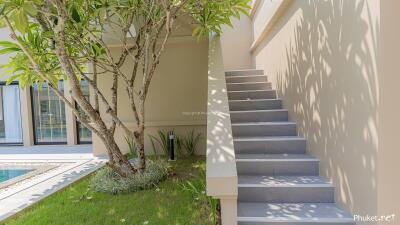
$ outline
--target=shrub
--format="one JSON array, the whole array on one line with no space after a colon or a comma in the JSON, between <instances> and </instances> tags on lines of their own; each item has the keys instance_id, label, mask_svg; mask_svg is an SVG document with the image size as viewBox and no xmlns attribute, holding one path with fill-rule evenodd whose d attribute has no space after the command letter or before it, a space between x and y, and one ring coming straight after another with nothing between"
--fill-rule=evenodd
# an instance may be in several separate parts
<instances>
[{"instance_id":1,"label":"shrub","mask_svg":"<svg viewBox=\"0 0 400 225\"><path fill-rule=\"evenodd\" d=\"M193 129L191 132L184 136L179 137L179 142L178 140L179 146L179 148L181 148L185 149L187 155L192 156L194 155L196 148L198 144L202 137L202 134L200 133L195 133L195 131ZM183 147L180 147L181 146Z\"/></svg>"},{"instance_id":2,"label":"shrub","mask_svg":"<svg viewBox=\"0 0 400 225\"><path fill-rule=\"evenodd\" d=\"M175 136L175 140L176 148L178 155L184 155L193 156L195 152L196 148L198 144L202 138L202 134L201 133L197 133L193 130L191 131L185 135L180 135L174 134ZM162 150L162 154L164 155L168 155L170 150L169 136L168 131L160 130L157 132L158 136L149 135L149 136L154 154L157 154L157 149L156 145L158 145Z\"/></svg>"},{"instance_id":3,"label":"shrub","mask_svg":"<svg viewBox=\"0 0 400 225\"><path fill-rule=\"evenodd\" d=\"M153 152L156 156L158 153L156 145L158 145L161 149L162 150L161 155L169 156L170 152L169 132L164 130L160 130L158 131L157 132L158 136L148 135L149 136L153 151ZM174 140L176 152L179 155L185 155L185 154L182 150L183 147L182 138L173 131L175 138Z\"/></svg>"},{"instance_id":4,"label":"shrub","mask_svg":"<svg viewBox=\"0 0 400 225\"><path fill-rule=\"evenodd\" d=\"M138 190L150 189L163 180L167 177L169 170L169 165L167 161L163 160L156 160L154 161L148 160L147 167L144 173L132 175L127 177L122 177L111 169L110 167L105 167L99 170L92 179L91 184L95 191L100 192L104 192L114 194L119 194L140 191Z\"/></svg>"},{"instance_id":5,"label":"shrub","mask_svg":"<svg viewBox=\"0 0 400 225\"><path fill-rule=\"evenodd\" d=\"M157 142L160 147L161 147L163 156L164 155L168 155L169 153L169 138L168 131L159 130L157 133L158 135L158 137L151 135L149 135L149 136L152 146L154 154L157 155L156 144Z\"/></svg>"},{"instance_id":6,"label":"shrub","mask_svg":"<svg viewBox=\"0 0 400 225\"><path fill-rule=\"evenodd\" d=\"M138 146L135 141L131 138L127 137L125 137L125 142L127 143L129 152L128 153L127 155L128 159L133 159L138 157L138 153L137 155L138 150Z\"/></svg>"}]
</instances>

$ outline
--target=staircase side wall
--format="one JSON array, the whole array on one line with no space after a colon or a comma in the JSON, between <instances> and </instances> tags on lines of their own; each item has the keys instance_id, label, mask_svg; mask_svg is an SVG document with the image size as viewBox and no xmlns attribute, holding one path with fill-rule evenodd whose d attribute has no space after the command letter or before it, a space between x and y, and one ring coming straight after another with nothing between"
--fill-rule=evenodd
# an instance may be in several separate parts
<instances>
[{"instance_id":1,"label":"staircase side wall","mask_svg":"<svg viewBox=\"0 0 400 225\"><path fill-rule=\"evenodd\" d=\"M400 187L399 171L400 171L399 161L400 157L399 136L400 118L399 120L400 104L399 98L400 94L400 90L399 86L400 82L399 70L400 58L400 27L399 23L400 19L400 1L393 0L381 1L381 24L380 47L379 76L380 90L379 97L379 145L378 168L378 207L380 215L391 215L395 213L395 220L385 221L379 224L393 225L400 224L400 197L399 193Z\"/></svg>"},{"instance_id":2,"label":"staircase side wall","mask_svg":"<svg viewBox=\"0 0 400 225\"><path fill-rule=\"evenodd\" d=\"M274 1L262 1L253 19L253 30L258 31L253 40L258 45L253 47L252 57L257 69L263 69L283 100L284 108L289 109L290 119L297 122L300 135L307 138L309 152L321 160L320 174L331 179L336 187L336 200L355 215L377 215L377 187L378 121L379 88L377 67L379 26L380 22L379 1L348 0L344 1L291 1L283 13L277 17L266 18L269 7L276 7L279 12L279 2L290 2L273 0ZM357 223L361 224L375 224L373 223ZM267 25L272 21L273 25Z\"/></svg>"}]
</instances>

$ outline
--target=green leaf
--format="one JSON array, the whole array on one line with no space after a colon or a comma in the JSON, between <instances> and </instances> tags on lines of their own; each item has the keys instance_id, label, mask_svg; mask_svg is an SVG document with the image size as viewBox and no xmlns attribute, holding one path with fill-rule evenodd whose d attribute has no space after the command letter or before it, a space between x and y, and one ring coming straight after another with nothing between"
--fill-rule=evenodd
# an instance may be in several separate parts
<instances>
[{"instance_id":1,"label":"green leaf","mask_svg":"<svg viewBox=\"0 0 400 225\"><path fill-rule=\"evenodd\" d=\"M28 29L28 24L29 26L28 19L28 18L26 14L25 14L23 9L18 9L20 10L15 10L12 16L12 18L18 31L24 34L25 34Z\"/></svg>"},{"instance_id":2,"label":"green leaf","mask_svg":"<svg viewBox=\"0 0 400 225\"><path fill-rule=\"evenodd\" d=\"M33 3L29 2L25 2L23 5L24 12L25 10L29 15L34 16L37 14L37 10L34 6Z\"/></svg>"},{"instance_id":3,"label":"green leaf","mask_svg":"<svg viewBox=\"0 0 400 225\"><path fill-rule=\"evenodd\" d=\"M81 22L81 19L79 14L76 8L74 7L73 6L71 16L74 21L78 23Z\"/></svg>"},{"instance_id":4,"label":"green leaf","mask_svg":"<svg viewBox=\"0 0 400 225\"><path fill-rule=\"evenodd\" d=\"M199 26L195 28L192 33L193 36L197 37L201 31L202 27L200 26Z\"/></svg>"},{"instance_id":5,"label":"green leaf","mask_svg":"<svg viewBox=\"0 0 400 225\"><path fill-rule=\"evenodd\" d=\"M5 28L6 26L6 24L4 20L2 19L0 19L0 28ZM1 14L0 13L0 15L1 15Z\"/></svg>"},{"instance_id":6,"label":"green leaf","mask_svg":"<svg viewBox=\"0 0 400 225\"><path fill-rule=\"evenodd\" d=\"M18 78L22 75L19 74L17 74L12 76L6 80L6 85L10 85L13 81L18 80Z\"/></svg>"},{"instance_id":7,"label":"green leaf","mask_svg":"<svg viewBox=\"0 0 400 225\"><path fill-rule=\"evenodd\" d=\"M12 53L17 52L21 50L20 48L4 48L0 50L0 55L2 55Z\"/></svg>"},{"instance_id":8,"label":"green leaf","mask_svg":"<svg viewBox=\"0 0 400 225\"><path fill-rule=\"evenodd\" d=\"M18 48L20 47L16 44L12 42L8 41L0 41L0 47L9 48Z\"/></svg>"},{"instance_id":9,"label":"green leaf","mask_svg":"<svg viewBox=\"0 0 400 225\"><path fill-rule=\"evenodd\" d=\"M47 32L43 32L42 35L44 38L53 38L54 37L54 33L51 31L45 31Z\"/></svg>"}]
</instances>

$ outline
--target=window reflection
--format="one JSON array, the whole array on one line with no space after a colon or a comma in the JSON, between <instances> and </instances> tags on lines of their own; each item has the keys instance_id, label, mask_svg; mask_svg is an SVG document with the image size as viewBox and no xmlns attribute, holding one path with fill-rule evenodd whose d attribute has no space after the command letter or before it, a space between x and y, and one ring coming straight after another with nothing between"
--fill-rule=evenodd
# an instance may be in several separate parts
<instances>
[{"instance_id":1,"label":"window reflection","mask_svg":"<svg viewBox=\"0 0 400 225\"><path fill-rule=\"evenodd\" d=\"M35 142L37 144L63 144L67 142L66 127L65 107L64 103L58 97L49 87L47 83L43 83L42 87L38 84L32 85L32 98L33 118L34 122ZM63 81L58 81L58 88L62 93L64 90Z\"/></svg>"}]
</instances>

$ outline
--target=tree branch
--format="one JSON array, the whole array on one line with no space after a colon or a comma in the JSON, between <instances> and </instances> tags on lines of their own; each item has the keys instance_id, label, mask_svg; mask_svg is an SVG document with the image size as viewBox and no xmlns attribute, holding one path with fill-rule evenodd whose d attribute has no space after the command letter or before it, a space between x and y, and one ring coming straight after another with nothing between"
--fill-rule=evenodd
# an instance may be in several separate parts
<instances>
[{"instance_id":1,"label":"tree branch","mask_svg":"<svg viewBox=\"0 0 400 225\"><path fill-rule=\"evenodd\" d=\"M84 124L86 126L92 131L97 134L99 134L90 124L85 117L81 115L81 114L75 107L73 103L69 101L61 91L56 88L52 86L50 81L42 70L41 70L36 61L33 57L32 54L25 46L17 37L15 30L12 26L8 18L6 17L5 16L5 21L7 26L11 32L11 38L16 41L17 45L21 48L24 53L28 58L33 68L38 75L49 84L50 89L53 90L56 95L66 104L71 108L74 114L80 122Z\"/></svg>"},{"instance_id":2,"label":"tree branch","mask_svg":"<svg viewBox=\"0 0 400 225\"><path fill-rule=\"evenodd\" d=\"M103 103L106 107L106 111L105 112L111 116L112 120L114 120L117 124L119 126L123 129L126 134L126 135L131 136L133 135L132 131L121 121L103 94L98 88L93 79L91 79L85 74L81 71L79 70L75 62L74 61L70 61L73 63L74 67L76 67L78 71L83 78L88 81L89 84L95 93L96 94L98 95Z\"/></svg>"}]
</instances>

